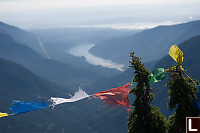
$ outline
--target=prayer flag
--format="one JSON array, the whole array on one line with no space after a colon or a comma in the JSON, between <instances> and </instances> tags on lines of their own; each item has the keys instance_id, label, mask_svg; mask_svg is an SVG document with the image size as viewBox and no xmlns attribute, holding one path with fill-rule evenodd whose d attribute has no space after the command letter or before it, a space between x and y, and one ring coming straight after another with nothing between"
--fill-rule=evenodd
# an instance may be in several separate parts
<instances>
[{"instance_id":1,"label":"prayer flag","mask_svg":"<svg viewBox=\"0 0 200 133\"><path fill-rule=\"evenodd\" d=\"M74 96L69 99L62 98L56 97L51 97L50 101L53 103L53 106L64 103L69 102L75 102L82 99L89 97L89 96L86 92L79 88L80 89L76 92L75 92Z\"/></svg>"},{"instance_id":2,"label":"prayer flag","mask_svg":"<svg viewBox=\"0 0 200 133\"><path fill-rule=\"evenodd\" d=\"M41 109L45 108L50 107L48 104L43 101L40 103L36 102L32 102L18 101L13 101L13 103L10 108L12 111L14 115L30 111L34 110Z\"/></svg>"},{"instance_id":3,"label":"prayer flag","mask_svg":"<svg viewBox=\"0 0 200 133\"><path fill-rule=\"evenodd\" d=\"M107 91L103 91L99 93L93 94L95 96L92 98L98 97L103 100L106 104L111 105L118 106L120 104L123 106L129 107L130 108L129 103L128 95L130 90L130 88L126 88L130 86L130 83L128 83L124 86L120 87L111 89ZM128 112L130 109L127 109Z\"/></svg>"},{"instance_id":4,"label":"prayer flag","mask_svg":"<svg viewBox=\"0 0 200 133\"><path fill-rule=\"evenodd\" d=\"M0 111L0 118L3 117L8 116L8 114L6 113L1 113Z\"/></svg>"},{"instance_id":5,"label":"prayer flag","mask_svg":"<svg viewBox=\"0 0 200 133\"><path fill-rule=\"evenodd\" d=\"M170 47L169 54L177 63L177 64L181 66L183 61L183 52L179 49L177 45L173 45Z\"/></svg>"},{"instance_id":6,"label":"prayer flag","mask_svg":"<svg viewBox=\"0 0 200 133\"><path fill-rule=\"evenodd\" d=\"M170 47L169 54L177 63L177 67L178 67L183 71L184 71L183 66L182 68L183 56L183 52L179 49L177 45L173 45ZM176 68L176 66L175 66L171 68L166 70L167 71L171 70Z\"/></svg>"},{"instance_id":7,"label":"prayer flag","mask_svg":"<svg viewBox=\"0 0 200 133\"><path fill-rule=\"evenodd\" d=\"M167 75L166 72L164 68L157 68L155 69L148 75L149 83L154 83L159 82L165 79L166 77L167 79ZM132 84L135 84L137 82L132 82Z\"/></svg>"},{"instance_id":8,"label":"prayer flag","mask_svg":"<svg viewBox=\"0 0 200 133\"><path fill-rule=\"evenodd\" d=\"M158 68L154 70L153 70L149 76L148 75L149 81L149 83L153 83L158 82L164 80L167 76L167 75L164 68Z\"/></svg>"}]
</instances>

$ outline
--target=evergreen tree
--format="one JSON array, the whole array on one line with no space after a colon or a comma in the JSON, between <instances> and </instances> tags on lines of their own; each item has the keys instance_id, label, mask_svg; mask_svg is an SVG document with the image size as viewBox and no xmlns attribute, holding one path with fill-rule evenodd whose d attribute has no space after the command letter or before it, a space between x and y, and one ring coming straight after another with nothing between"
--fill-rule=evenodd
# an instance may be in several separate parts
<instances>
[{"instance_id":1,"label":"evergreen tree","mask_svg":"<svg viewBox=\"0 0 200 133\"><path fill-rule=\"evenodd\" d=\"M166 85L167 86L169 87L169 100L168 107L172 110L176 110L174 114L169 117L169 133L185 133L186 131L186 117L197 117L199 114L199 112L197 108L195 108L194 102L197 98L196 94L198 91L198 89L194 80L189 77L184 77L184 72L178 65L173 71L173 69L168 72L169 78L169 80Z\"/></svg>"},{"instance_id":2,"label":"evergreen tree","mask_svg":"<svg viewBox=\"0 0 200 133\"><path fill-rule=\"evenodd\" d=\"M152 90L150 87L148 76L151 73L143 66L145 65L141 63L140 58L134 56L134 52L129 55L132 57L132 61L130 61L131 65L130 67L133 67L135 70L135 77L133 80L133 82L137 82L137 86L132 89L130 93L132 93L137 96L136 97L133 105L134 107L134 109L130 112L130 116L127 118L129 119L128 126L128 133L165 133L167 129L167 125L166 118L159 112L159 108L155 107L152 105L152 101L154 96L151 92Z\"/></svg>"}]
</instances>

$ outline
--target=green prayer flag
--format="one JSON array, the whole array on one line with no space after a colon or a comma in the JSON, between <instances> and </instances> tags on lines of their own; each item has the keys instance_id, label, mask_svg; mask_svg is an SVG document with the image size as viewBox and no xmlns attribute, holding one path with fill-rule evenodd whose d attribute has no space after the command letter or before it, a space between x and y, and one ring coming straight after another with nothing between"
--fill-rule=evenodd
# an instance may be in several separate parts
<instances>
[{"instance_id":1,"label":"green prayer flag","mask_svg":"<svg viewBox=\"0 0 200 133\"><path fill-rule=\"evenodd\" d=\"M130 84L135 84L137 82L133 82Z\"/></svg>"},{"instance_id":2,"label":"green prayer flag","mask_svg":"<svg viewBox=\"0 0 200 133\"><path fill-rule=\"evenodd\" d=\"M154 69L148 77L149 79L149 83L154 83L164 80L167 76L167 75L164 68L156 68L158 69Z\"/></svg>"}]
</instances>

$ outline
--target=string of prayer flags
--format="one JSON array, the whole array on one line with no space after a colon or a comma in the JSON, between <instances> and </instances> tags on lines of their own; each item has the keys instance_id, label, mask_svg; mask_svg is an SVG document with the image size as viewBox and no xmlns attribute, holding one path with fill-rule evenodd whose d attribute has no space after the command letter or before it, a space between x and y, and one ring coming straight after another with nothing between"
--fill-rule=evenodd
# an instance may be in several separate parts
<instances>
[{"instance_id":1,"label":"string of prayer flags","mask_svg":"<svg viewBox=\"0 0 200 133\"><path fill-rule=\"evenodd\" d=\"M6 113L1 113L0 111L0 118L3 117L8 116L8 114Z\"/></svg>"},{"instance_id":2,"label":"string of prayer flags","mask_svg":"<svg viewBox=\"0 0 200 133\"><path fill-rule=\"evenodd\" d=\"M131 108L129 104L128 93L129 95L130 88L128 88L130 85L130 83L128 83L124 86L123 86L116 88L111 89L107 91L103 91L99 93L93 94L95 96L92 98L96 98L98 97L103 100L106 104L111 105L118 106L120 103L123 107L124 106L128 108L127 111L128 111L132 110L130 108Z\"/></svg>"},{"instance_id":3,"label":"string of prayer flags","mask_svg":"<svg viewBox=\"0 0 200 133\"><path fill-rule=\"evenodd\" d=\"M148 77L149 81L149 83L155 83L163 80L168 77L167 76L167 75L164 68L157 68L153 70Z\"/></svg>"},{"instance_id":4,"label":"string of prayer flags","mask_svg":"<svg viewBox=\"0 0 200 133\"><path fill-rule=\"evenodd\" d=\"M177 45L173 45L170 47L169 54L177 63L177 66L175 66L171 68L166 70L167 71L175 69L177 67L179 67L183 72L184 70L182 66L183 60L183 52L179 49Z\"/></svg>"},{"instance_id":5,"label":"string of prayer flags","mask_svg":"<svg viewBox=\"0 0 200 133\"><path fill-rule=\"evenodd\" d=\"M41 103L37 102L32 102L18 101L13 101L13 103L10 108L14 115L30 111L34 110L41 109L45 108L50 107L46 102L42 101Z\"/></svg>"},{"instance_id":6,"label":"string of prayer flags","mask_svg":"<svg viewBox=\"0 0 200 133\"><path fill-rule=\"evenodd\" d=\"M50 101L53 103L53 106L64 103L69 102L75 102L82 99L86 98L90 97L89 96L86 92L79 88L80 89L76 92L75 92L74 96L69 99L62 98L56 97L51 97Z\"/></svg>"}]
</instances>

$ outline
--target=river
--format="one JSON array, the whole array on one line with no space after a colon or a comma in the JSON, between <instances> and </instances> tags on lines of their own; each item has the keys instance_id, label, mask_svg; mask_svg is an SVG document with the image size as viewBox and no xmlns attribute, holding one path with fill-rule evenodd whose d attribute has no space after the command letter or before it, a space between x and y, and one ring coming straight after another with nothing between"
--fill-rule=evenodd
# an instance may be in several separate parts
<instances>
[{"instance_id":1,"label":"river","mask_svg":"<svg viewBox=\"0 0 200 133\"><path fill-rule=\"evenodd\" d=\"M90 49L96 45L94 44L87 44L85 45L78 45L68 50L66 50L66 52L74 56L81 57L85 57L86 61L91 64L95 65L99 65L106 68L112 68L116 69L120 71L124 71L124 69L122 68L126 67L122 64L120 64L113 62L110 60L99 57L98 57L94 55L89 52Z\"/></svg>"}]
</instances>

